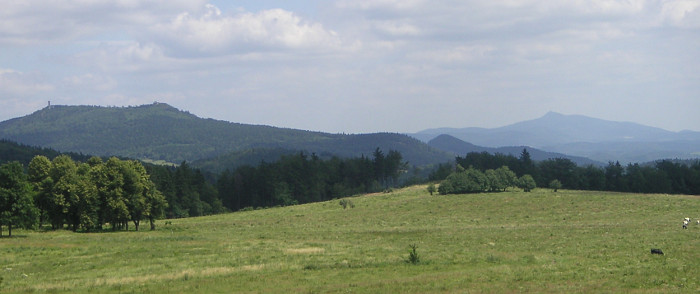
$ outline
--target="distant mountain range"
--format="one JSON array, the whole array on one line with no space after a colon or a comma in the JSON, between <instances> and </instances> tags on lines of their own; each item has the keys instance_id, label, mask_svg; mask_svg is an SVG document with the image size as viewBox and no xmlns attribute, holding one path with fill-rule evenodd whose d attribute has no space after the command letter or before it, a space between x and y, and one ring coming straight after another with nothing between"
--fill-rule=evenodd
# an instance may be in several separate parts
<instances>
[{"instance_id":1,"label":"distant mountain range","mask_svg":"<svg viewBox=\"0 0 700 294\"><path fill-rule=\"evenodd\" d=\"M675 132L628 122L619 122L597 119L579 115L567 115L551 112L540 118L497 128L450 128L428 129L411 135L426 142L444 134L452 136L465 142L486 147L515 146L528 146L549 152L554 152L588 158L601 162L613 161L630 162L639 162L655 160L665 158L678 158L683 159L700 157L700 132L687 131Z\"/></svg>"},{"instance_id":2,"label":"distant mountain range","mask_svg":"<svg viewBox=\"0 0 700 294\"><path fill-rule=\"evenodd\" d=\"M496 148L479 146L469 143L463 141L450 135L443 134L431 139L427 144L437 149L449 152L457 156L463 156L468 153L473 152L486 152L492 154L499 153L519 157L523 150L526 149L533 160L540 161L555 158L567 158L574 162L580 166L592 165L599 166L603 166L604 162L599 162L583 157L571 156L564 154L544 151L534 148L526 146L518 146L500 147Z\"/></svg>"},{"instance_id":3,"label":"distant mountain range","mask_svg":"<svg viewBox=\"0 0 700 294\"><path fill-rule=\"evenodd\" d=\"M320 155L348 157L371 156L377 147L386 152L393 149L401 152L405 160L414 165L423 165L454 160L451 155L433 148L414 138L402 134L384 133L353 135L333 134L257 125L251 125L201 118L163 103L131 107L65 106L50 106L23 117L0 122L0 138L28 145L52 148L61 151L68 151L103 156L114 155L147 160L177 163L215 158L220 162L241 162L258 164L261 160L277 159L282 154L303 151Z\"/></svg>"},{"instance_id":4,"label":"distant mountain range","mask_svg":"<svg viewBox=\"0 0 700 294\"><path fill-rule=\"evenodd\" d=\"M258 125L251 125L201 118L163 103L154 104L130 107L69 106L50 106L26 116L0 122L0 138L27 145L54 149L60 151L105 156L121 156L156 162L178 164L184 160L211 171L219 171L245 164L255 165L261 161L274 161L281 155L303 151L327 158L333 156L346 157L371 156L376 148L399 151L410 165L420 166L453 161L455 155L465 155L469 152L484 152L518 155L526 147L535 161L559 157L568 158L580 165L598 165L617 160L621 162L642 162L666 158L700 158L700 133L687 131L676 133L632 123L611 122L582 116L550 113L541 118L494 129L476 128L456 129L452 128L432 129L409 135L392 133L354 134L335 134Z\"/></svg>"}]
</instances>

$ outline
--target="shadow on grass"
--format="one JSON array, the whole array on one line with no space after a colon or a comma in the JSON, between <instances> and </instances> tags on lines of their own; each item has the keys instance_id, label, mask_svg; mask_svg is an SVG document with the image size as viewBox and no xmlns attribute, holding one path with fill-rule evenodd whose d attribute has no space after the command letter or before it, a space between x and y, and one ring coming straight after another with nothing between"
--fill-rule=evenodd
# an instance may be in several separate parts
<instances>
[{"instance_id":1,"label":"shadow on grass","mask_svg":"<svg viewBox=\"0 0 700 294\"><path fill-rule=\"evenodd\" d=\"M27 235L17 235L13 234L12 236L4 235L0 236L0 239L6 239L23 238L27 238Z\"/></svg>"},{"instance_id":2,"label":"shadow on grass","mask_svg":"<svg viewBox=\"0 0 700 294\"><path fill-rule=\"evenodd\" d=\"M63 228L55 229L47 225L43 225L33 231L38 232L45 232L66 231L76 233L88 233L86 234L98 233L102 234L107 233L134 232L146 232L157 231L161 230L166 231L180 231L185 230L178 226L173 226L169 220L164 224L159 224L155 230L151 230L150 225L144 226L140 226L138 231L132 226L127 229L114 229L108 225L103 228L97 229L92 229L88 230L82 229L74 231L70 227L64 226Z\"/></svg>"}]
</instances>

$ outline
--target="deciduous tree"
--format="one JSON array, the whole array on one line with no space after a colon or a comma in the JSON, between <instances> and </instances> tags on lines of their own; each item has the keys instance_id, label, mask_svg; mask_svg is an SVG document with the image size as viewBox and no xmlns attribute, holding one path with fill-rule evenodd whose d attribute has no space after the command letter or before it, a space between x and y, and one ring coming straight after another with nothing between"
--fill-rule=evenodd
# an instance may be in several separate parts
<instances>
[{"instance_id":1,"label":"deciduous tree","mask_svg":"<svg viewBox=\"0 0 700 294\"><path fill-rule=\"evenodd\" d=\"M13 226L28 228L33 227L38 223L38 211L34 205L32 195L32 190L22 166L19 162L13 162L0 165L0 227L4 224L8 226L8 235L11 236ZM2 234L0 229L0 235Z\"/></svg>"}]
</instances>

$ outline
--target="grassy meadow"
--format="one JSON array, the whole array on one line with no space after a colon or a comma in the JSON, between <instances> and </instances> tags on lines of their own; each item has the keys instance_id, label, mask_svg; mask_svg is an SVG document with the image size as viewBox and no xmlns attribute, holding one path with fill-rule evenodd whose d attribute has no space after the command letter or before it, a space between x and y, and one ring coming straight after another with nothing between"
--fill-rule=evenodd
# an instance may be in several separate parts
<instances>
[{"instance_id":1,"label":"grassy meadow","mask_svg":"<svg viewBox=\"0 0 700 294\"><path fill-rule=\"evenodd\" d=\"M536 190L530 193L513 192L439 196L430 196L423 185L386 193L347 198L354 206L343 209L338 200L311 204L202 217L158 222L158 231L75 233L68 231L13 231L13 237L0 239L0 293L29 292L60 293L64 292L179 293L197 292L216 293L416 293L485 292L496 293L523 292L700 293L700 226L694 223L685 231L681 227L683 217L700 218L700 196L647 195L599 192ZM419 261L416 265L407 262L411 244L416 244ZM666 255L650 255L650 248L661 248Z\"/></svg>"}]
</instances>

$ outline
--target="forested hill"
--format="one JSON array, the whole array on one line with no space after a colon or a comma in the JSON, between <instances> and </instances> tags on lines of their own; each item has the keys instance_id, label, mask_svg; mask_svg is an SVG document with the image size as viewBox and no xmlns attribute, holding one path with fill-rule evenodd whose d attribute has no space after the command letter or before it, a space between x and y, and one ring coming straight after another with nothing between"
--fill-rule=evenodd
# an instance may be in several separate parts
<instances>
[{"instance_id":1,"label":"forested hill","mask_svg":"<svg viewBox=\"0 0 700 294\"><path fill-rule=\"evenodd\" d=\"M62 153L52 149L28 146L5 140L0 140L0 164L8 163L12 161L18 161L26 167L35 156L40 155L45 156L49 158L53 158L59 155L63 154L68 156L74 160L86 162L90 156L76 153Z\"/></svg>"},{"instance_id":2,"label":"forested hill","mask_svg":"<svg viewBox=\"0 0 700 294\"><path fill-rule=\"evenodd\" d=\"M211 158L231 153L254 149L283 149L351 156L370 155L376 148L398 150L410 164L420 165L448 161L453 158L446 153L436 150L417 140L404 135L383 133L379 134L350 135L332 134L259 125L251 125L201 118L163 103L131 107L63 106L46 107L30 115L5 121L0 123L0 138L6 139L33 146L49 147L58 150L105 156L115 155L141 159L160 160L175 163Z\"/></svg>"}]
</instances>

